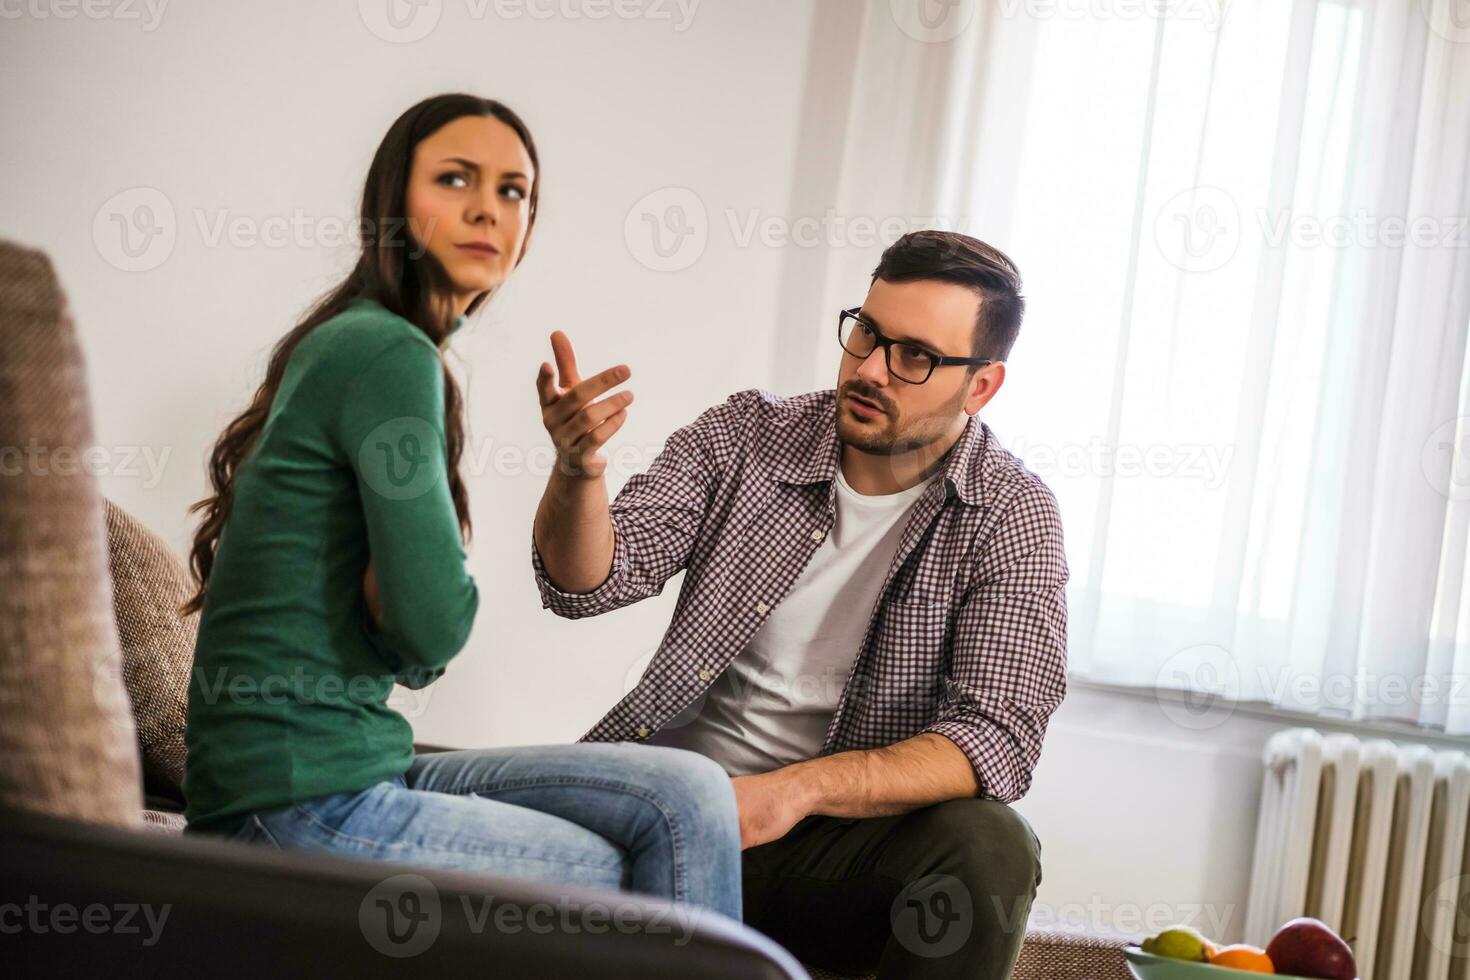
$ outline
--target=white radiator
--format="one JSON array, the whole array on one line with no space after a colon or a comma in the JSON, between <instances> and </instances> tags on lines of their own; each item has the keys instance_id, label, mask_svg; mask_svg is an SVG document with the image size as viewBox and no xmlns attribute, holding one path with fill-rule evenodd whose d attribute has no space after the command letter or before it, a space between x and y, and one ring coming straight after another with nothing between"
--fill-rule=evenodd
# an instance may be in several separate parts
<instances>
[{"instance_id":1,"label":"white radiator","mask_svg":"<svg viewBox=\"0 0 1470 980\"><path fill-rule=\"evenodd\" d=\"M1465 849L1470 818L1470 754L1340 735L1324 736L1312 729L1293 729L1274 736L1265 747L1263 784L1244 940L1263 947L1282 923L1301 914L1318 917L1351 942L1362 980L1470 980L1470 866Z\"/></svg>"}]
</instances>

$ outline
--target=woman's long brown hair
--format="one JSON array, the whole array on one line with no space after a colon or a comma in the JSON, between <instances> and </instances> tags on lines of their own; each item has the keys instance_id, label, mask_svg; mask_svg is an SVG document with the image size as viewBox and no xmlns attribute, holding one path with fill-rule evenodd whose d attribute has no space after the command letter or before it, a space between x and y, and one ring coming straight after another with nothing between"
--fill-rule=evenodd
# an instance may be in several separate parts
<instances>
[{"instance_id":1,"label":"woman's long brown hair","mask_svg":"<svg viewBox=\"0 0 1470 980\"><path fill-rule=\"evenodd\" d=\"M447 124L464 116L494 117L512 128L519 136L534 167L522 257L534 226L541 181L538 153L528 128L517 114L499 102L463 94L445 94L424 100L407 110L393 123L378 148L368 172L360 209L364 246L355 267L341 283L325 295L272 350L265 377L247 409L228 424L214 446L208 469L214 493L190 506L189 513L205 512L191 548L190 563L197 592L179 608L182 616L201 610L221 531L229 515L236 471L259 438L292 353L309 332L339 314L357 297L369 297L421 329L438 346L453 327L448 278L439 264L410 234L406 212L407 185L417 144ZM463 538L468 543L472 533L467 495L459 470L464 440L463 407L460 389L446 364L444 368L446 440L449 486ZM473 314L489 292L478 295L465 312Z\"/></svg>"}]
</instances>

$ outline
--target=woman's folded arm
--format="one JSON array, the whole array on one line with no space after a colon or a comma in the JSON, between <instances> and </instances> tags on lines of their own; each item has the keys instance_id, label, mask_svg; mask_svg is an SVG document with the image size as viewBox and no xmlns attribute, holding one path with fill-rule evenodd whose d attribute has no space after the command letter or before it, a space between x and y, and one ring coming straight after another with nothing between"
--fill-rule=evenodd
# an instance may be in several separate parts
<instances>
[{"instance_id":1,"label":"woman's folded arm","mask_svg":"<svg viewBox=\"0 0 1470 980\"><path fill-rule=\"evenodd\" d=\"M337 438L356 475L381 608L381 631L376 637L364 609L364 633L374 645L392 669L406 671L418 679L436 675L465 646L480 601L476 584L467 570L458 517L449 488L444 417L444 383L441 357L427 341L403 336L374 356L348 386L337 416Z\"/></svg>"}]
</instances>

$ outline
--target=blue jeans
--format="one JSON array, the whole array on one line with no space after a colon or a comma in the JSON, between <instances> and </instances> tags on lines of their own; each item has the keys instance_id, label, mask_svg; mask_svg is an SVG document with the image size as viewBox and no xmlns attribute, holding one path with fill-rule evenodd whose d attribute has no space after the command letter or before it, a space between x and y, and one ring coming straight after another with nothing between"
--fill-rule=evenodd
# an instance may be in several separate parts
<instances>
[{"instance_id":1,"label":"blue jeans","mask_svg":"<svg viewBox=\"0 0 1470 980\"><path fill-rule=\"evenodd\" d=\"M340 793L252 814L233 838L360 857L635 892L710 909L739 922L742 914L740 830L732 783L722 768L708 757L681 749L623 743L589 743L419 754L405 775L358 791Z\"/></svg>"}]
</instances>

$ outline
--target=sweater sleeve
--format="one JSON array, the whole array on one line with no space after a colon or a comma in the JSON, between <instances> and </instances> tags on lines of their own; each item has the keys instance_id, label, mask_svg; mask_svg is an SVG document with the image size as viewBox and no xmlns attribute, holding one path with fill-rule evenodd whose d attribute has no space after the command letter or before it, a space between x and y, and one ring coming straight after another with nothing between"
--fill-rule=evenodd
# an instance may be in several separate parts
<instances>
[{"instance_id":1,"label":"sweater sleeve","mask_svg":"<svg viewBox=\"0 0 1470 980\"><path fill-rule=\"evenodd\" d=\"M376 631L365 613L362 618L364 636L404 685L419 688L437 677L466 643L480 600L473 576L469 576L456 512L449 488L444 415L444 383L440 358L430 345L404 337L377 354L348 385L336 417L336 438L355 472L382 609L382 631Z\"/></svg>"}]
</instances>

